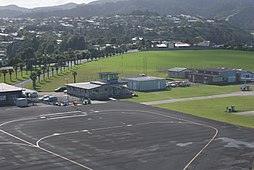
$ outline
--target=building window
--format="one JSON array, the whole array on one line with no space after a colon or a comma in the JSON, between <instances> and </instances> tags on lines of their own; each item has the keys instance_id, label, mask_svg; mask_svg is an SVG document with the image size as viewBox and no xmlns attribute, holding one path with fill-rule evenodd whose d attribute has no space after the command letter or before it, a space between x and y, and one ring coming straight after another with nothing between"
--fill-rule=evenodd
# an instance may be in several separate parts
<instances>
[{"instance_id":1,"label":"building window","mask_svg":"<svg viewBox=\"0 0 254 170\"><path fill-rule=\"evenodd\" d=\"M6 101L6 96L0 96L0 101Z\"/></svg>"}]
</instances>

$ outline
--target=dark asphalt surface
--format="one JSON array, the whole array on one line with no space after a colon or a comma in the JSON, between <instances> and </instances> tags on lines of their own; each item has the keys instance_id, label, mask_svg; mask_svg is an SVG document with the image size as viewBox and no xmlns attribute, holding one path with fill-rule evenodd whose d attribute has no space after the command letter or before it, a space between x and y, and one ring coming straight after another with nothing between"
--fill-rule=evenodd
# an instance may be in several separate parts
<instances>
[{"instance_id":1,"label":"dark asphalt surface","mask_svg":"<svg viewBox=\"0 0 254 170\"><path fill-rule=\"evenodd\" d=\"M0 108L0 170L35 170L39 169L54 170L77 170L81 169L108 170L181 170L185 168L189 169L222 170L238 170L251 169L254 152L254 129L243 128L179 113L149 106L126 102L108 102L105 104L96 104L74 107L61 107L53 106L21 108ZM197 155L208 143L214 137L216 138L198 155ZM218 129L218 135L215 134Z\"/></svg>"}]
</instances>

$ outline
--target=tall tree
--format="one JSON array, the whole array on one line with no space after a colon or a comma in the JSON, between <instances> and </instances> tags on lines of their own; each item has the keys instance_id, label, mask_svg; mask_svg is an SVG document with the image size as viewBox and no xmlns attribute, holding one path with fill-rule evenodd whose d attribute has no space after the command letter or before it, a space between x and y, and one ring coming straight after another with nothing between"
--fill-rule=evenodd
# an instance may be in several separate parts
<instances>
[{"instance_id":1,"label":"tall tree","mask_svg":"<svg viewBox=\"0 0 254 170\"><path fill-rule=\"evenodd\" d=\"M10 81L12 81L12 77L13 69L8 69L9 77L10 77Z\"/></svg>"},{"instance_id":2,"label":"tall tree","mask_svg":"<svg viewBox=\"0 0 254 170\"><path fill-rule=\"evenodd\" d=\"M18 65L20 69L21 77L23 77L23 72L24 64L23 63L19 63Z\"/></svg>"},{"instance_id":3,"label":"tall tree","mask_svg":"<svg viewBox=\"0 0 254 170\"><path fill-rule=\"evenodd\" d=\"M36 62L35 57L34 50L31 48L26 48L21 54L21 58L24 62L25 60L26 72L29 70L32 70L33 68L33 64L35 64L35 60Z\"/></svg>"},{"instance_id":4,"label":"tall tree","mask_svg":"<svg viewBox=\"0 0 254 170\"><path fill-rule=\"evenodd\" d=\"M76 79L77 73L75 70L74 72L72 72L74 83L76 83Z\"/></svg>"},{"instance_id":5,"label":"tall tree","mask_svg":"<svg viewBox=\"0 0 254 170\"><path fill-rule=\"evenodd\" d=\"M16 80L18 77L18 65L16 64L14 64L13 67L15 71Z\"/></svg>"},{"instance_id":6,"label":"tall tree","mask_svg":"<svg viewBox=\"0 0 254 170\"><path fill-rule=\"evenodd\" d=\"M32 72L30 76L31 81L32 79L33 89L36 89L36 86L37 74L36 72Z\"/></svg>"},{"instance_id":7,"label":"tall tree","mask_svg":"<svg viewBox=\"0 0 254 170\"><path fill-rule=\"evenodd\" d=\"M2 69L2 71L4 78L4 83L6 83L6 75L8 72L8 71L4 69L3 71Z\"/></svg>"}]
</instances>

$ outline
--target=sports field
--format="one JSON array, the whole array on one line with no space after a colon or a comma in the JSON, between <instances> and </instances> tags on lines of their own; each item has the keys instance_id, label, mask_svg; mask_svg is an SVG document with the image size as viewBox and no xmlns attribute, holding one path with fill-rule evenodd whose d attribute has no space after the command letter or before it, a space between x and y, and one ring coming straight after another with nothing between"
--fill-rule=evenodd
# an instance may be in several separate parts
<instances>
[{"instance_id":1,"label":"sports field","mask_svg":"<svg viewBox=\"0 0 254 170\"><path fill-rule=\"evenodd\" d=\"M77 66L77 82L81 82L94 80L98 80L98 72L119 72L121 77L135 76L143 73L154 76L167 77L167 69L174 67L201 68L215 68L219 67L236 68L240 68L252 71L254 70L253 64L254 58L254 52L239 51L229 50L180 50L176 51L147 51L134 53L130 53L112 57L108 58L101 59L87 63ZM73 82L73 77L71 73L61 76L57 76L49 81L39 84L39 91L51 91L56 88L63 85L68 81L69 83ZM24 87L32 87L31 83Z\"/></svg>"}]
</instances>

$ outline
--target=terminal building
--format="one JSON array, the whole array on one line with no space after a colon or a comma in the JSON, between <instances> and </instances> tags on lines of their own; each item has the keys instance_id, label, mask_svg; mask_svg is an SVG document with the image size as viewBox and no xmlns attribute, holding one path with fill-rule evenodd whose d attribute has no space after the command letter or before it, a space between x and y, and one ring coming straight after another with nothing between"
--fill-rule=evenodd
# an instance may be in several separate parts
<instances>
[{"instance_id":1,"label":"terminal building","mask_svg":"<svg viewBox=\"0 0 254 170\"><path fill-rule=\"evenodd\" d=\"M0 83L0 106L4 106L15 105L16 103L17 98L23 97L22 96L22 89L14 86L9 85L4 83Z\"/></svg>"},{"instance_id":2,"label":"terminal building","mask_svg":"<svg viewBox=\"0 0 254 170\"><path fill-rule=\"evenodd\" d=\"M92 100L106 100L110 98L128 98L132 96L132 94L129 90L125 82L118 81L118 74L120 73L112 72L102 72L104 73L99 73L100 79L100 81L96 81L79 83L67 84L67 93L70 95L81 98L89 98Z\"/></svg>"}]
</instances>

